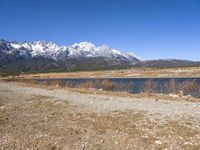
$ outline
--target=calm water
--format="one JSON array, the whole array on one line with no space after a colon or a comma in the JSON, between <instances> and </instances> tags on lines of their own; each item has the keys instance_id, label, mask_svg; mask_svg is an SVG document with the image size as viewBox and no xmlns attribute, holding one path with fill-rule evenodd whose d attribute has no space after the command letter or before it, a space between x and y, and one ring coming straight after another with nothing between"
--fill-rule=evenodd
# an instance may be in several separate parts
<instances>
[{"instance_id":1,"label":"calm water","mask_svg":"<svg viewBox=\"0 0 200 150\"><path fill-rule=\"evenodd\" d=\"M79 87L81 86L79 85L86 83L91 82L95 84L95 88L100 89L103 87L98 83L100 83L105 80L110 81L113 85L114 86L108 90L115 91L124 91L132 93L138 93L143 92L146 87L150 88L151 91L151 85L153 89L154 87L155 92L160 93L170 93L172 89L169 89L173 87L169 87L171 81L173 81L173 86L174 84L175 88L179 88L183 87L186 82L191 84L190 88L194 88L191 85L195 83L195 88L194 90L187 91L186 95L190 94L196 97L200 97L200 78L99 78L62 78L58 79L36 79L37 81L42 82L44 81L50 84L53 82L58 81L61 86ZM198 94L199 91L199 96Z\"/></svg>"}]
</instances>

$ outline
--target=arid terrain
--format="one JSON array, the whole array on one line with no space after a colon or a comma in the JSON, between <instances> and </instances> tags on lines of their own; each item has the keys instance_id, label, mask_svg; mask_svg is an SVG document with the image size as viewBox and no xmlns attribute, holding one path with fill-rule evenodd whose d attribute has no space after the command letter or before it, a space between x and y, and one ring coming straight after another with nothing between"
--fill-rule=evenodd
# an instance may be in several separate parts
<instances>
[{"instance_id":1,"label":"arid terrain","mask_svg":"<svg viewBox=\"0 0 200 150\"><path fill-rule=\"evenodd\" d=\"M200 67L186 67L182 68L136 68L121 70L114 70L94 71L85 71L75 72L55 73L47 73L25 74L21 74L17 77L24 78L29 78L27 79L34 78L159 78L172 77L170 78L177 77L200 77Z\"/></svg>"},{"instance_id":2,"label":"arid terrain","mask_svg":"<svg viewBox=\"0 0 200 150\"><path fill-rule=\"evenodd\" d=\"M27 79L44 78L179 78L184 77L182 78L200 77L200 67L184 67L180 68L135 68L129 69L115 70L111 70L91 71L87 71L67 72L63 72L57 73L59 72L53 73L36 73L32 74L30 73L10 74L0 74L1 78L14 78L12 77L19 78Z\"/></svg>"},{"instance_id":3,"label":"arid terrain","mask_svg":"<svg viewBox=\"0 0 200 150\"><path fill-rule=\"evenodd\" d=\"M55 150L53 149L86 150L90 149L94 150L117 149L121 150L144 149L156 149L175 150L181 149L196 150L200 149L200 102L190 102L185 100L181 101L162 99L125 97L103 94L94 94L84 93L62 89L54 89L27 85L20 83L0 81L0 149L4 150L11 149L39 149Z\"/></svg>"}]
</instances>

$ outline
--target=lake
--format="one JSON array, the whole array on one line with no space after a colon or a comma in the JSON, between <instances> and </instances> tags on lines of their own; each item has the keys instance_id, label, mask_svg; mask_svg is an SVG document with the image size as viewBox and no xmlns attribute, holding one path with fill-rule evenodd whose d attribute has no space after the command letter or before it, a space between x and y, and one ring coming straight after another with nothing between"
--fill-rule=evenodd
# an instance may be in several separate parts
<instances>
[{"instance_id":1,"label":"lake","mask_svg":"<svg viewBox=\"0 0 200 150\"><path fill-rule=\"evenodd\" d=\"M123 91L136 94L137 93L145 92L162 93L164 94L175 93L173 94L183 91L185 96L186 95L192 95L192 96L200 98L200 78L60 78L58 79L53 78L49 79L33 79L35 80L42 84L43 83L51 85L52 84L57 84L62 87L67 86L67 87L78 88L76 87L90 88L101 89L111 91Z\"/></svg>"}]
</instances>

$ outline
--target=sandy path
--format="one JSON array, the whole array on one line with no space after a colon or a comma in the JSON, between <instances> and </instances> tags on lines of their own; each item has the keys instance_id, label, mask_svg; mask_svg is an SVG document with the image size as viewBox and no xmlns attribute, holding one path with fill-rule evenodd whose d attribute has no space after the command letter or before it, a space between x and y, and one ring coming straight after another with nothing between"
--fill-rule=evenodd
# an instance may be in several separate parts
<instances>
[{"instance_id":1,"label":"sandy path","mask_svg":"<svg viewBox=\"0 0 200 150\"><path fill-rule=\"evenodd\" d=\"M173 101L167 100L161 100L155 101L155 99L150 99L144 98L142 99L122 97L113 96L99 95L89 94L85 94L58 89L52 90L44 89L42 88L28 87L21 84L1 82L0 85L0 91L4 90L8 90L12 91L12 95L21 94L26 97L30 95L38 95L49 96L55 99L64 100L69 101L72 105L84 107L92 111L103 113L101 112L115 111L120 110L118 111L132 110L144 113L151 116L158 117L161 119L165 118L168 119L179 119L184 117L188 119L192 118L194 122L195 121L200 122L200 102Z\"/></svg>"}]
</instances>

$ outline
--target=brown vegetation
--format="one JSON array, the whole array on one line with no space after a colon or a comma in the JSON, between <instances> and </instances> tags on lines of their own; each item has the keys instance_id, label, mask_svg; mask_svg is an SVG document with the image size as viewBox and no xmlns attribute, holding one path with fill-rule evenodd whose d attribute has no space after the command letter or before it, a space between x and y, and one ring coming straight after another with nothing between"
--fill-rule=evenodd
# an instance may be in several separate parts
<instances>
[{"instance_id":1,"label":"brown vegetation","mask_svg":"<svg viewBox=\"0 0 200 150\"><path fill-rule=\"evenodd\" d=\"M35 84L37 84L43 86L49 86L57 88L67 88L65 87L74 88L81 88L97 90L100 89L107 91L109 91L124 92L122 91L128 92L134 88L136 88L139 90L140 94L141 92L150 94L154 93L159 94L174 94L180 96L180 97L188 95L198 98L200 97L200 86L195 79L191 81L192 80L187 80L181 83L182 82L177 82L176 79L172 79L168 81L166 81L162 84L158 84L156 80L155 82L154 79L150 79L146 81L143 85L134 85L132 82L128 83L121 83L113 82L108 79L89 80L87 81L76 83L69 81L62 80L58 79L52 79L54 80L48 79L25 79L17 80L13 78L14 79L7 79L7 81L18 81L26 83Z\"/></svg>"},{"instance_id":2,"label":"brown vegetation","mask_svg":"<svg viewBox=\"0 0 200 150\"><path fill-rule=\"evenodd\" d=\"M107 80L103 80L101 83L102 88L105 90L110 90L114 89L115 86L114 85L111 81Z\"/></svg>"},{"instance_id":3,"label":"brown vegetation","mask_svg":"<svg viewBox=\"0 0 200 150\"><path fill-rule=\"evenodd\" d=\"M61 88L63 88L72 91L83 93L98 94L102 94L115 96L128 97L142 98L146 97L147 98L164 99L180 101L199 101L198 97L197 97L200 92L198 89L196 94L189 97L181 97L183 96L176 97L178 96L179 93L173 93L170 91L174 91L174 86L176 90L177 89L174 83L175 81L166 82L162 87L161 91L165 91L166 92L159 93L151 89L155 89L158 88L158 84L155 84L152 79L148 82L146 82L146 86L142 88L146 87L147 88L140 92L142 93L133 94L129 93L129 89L133 88L134 85L130 83L125 85L124 84L120 84L114 83L110 84L110 80L108 83L107 80L98 80L94 82L92 81L84 82L80 84L73 84L57 80L53 82L49 82L45 81L42 82L38 80L20 80L21 83L24 83L29 85L42 87L50 89ZM173 83L172 89L169 89L169 84ZM181 87L185 84L182 84L178 90L181 90ZM176 96L172 95L167 95L169 94L174 94L178 95ZM104 82L104 87L103 89L102 82ZM192 91L192 89L190 86L190 91ZM187 95L185 92L182 94ZM184 90L186 87L184 85ZM10 80L8 81L12 81L14 80Z\"/></svg>"},{"instance_id":4,"label":"brown vegetation","mask_svg":"<svg viewBox=\"0 0 200 150\"><path fill-rule=\"evenodd\" d=\"M200 67L186 67L184 68L136 68L121 70L114 70L94 71L84 71L76 72L56 73L47 73L27 74L22 74L18 77L29 79L38 78L46 78L44 79L53 78L105 78L122 77L127 78L132 77L130 78L139 77L144 77L153 78L160 77L158 78L167 77L172 77L170 78L179 77L200 77ZM14 75L6 75L7 76L6 77L10 78ZM3 73L2 76L5 76Z\"/></svg>"},{"instance_id":5,"label":"brown vegetation","mask_svg":"<svg viewBox=\"0 0 200 150\"><path fill-rule=\"evenodd\" d=\"M152 81L154 80L152 79L149 80L144 83L143 91L146 93L155 93L157 90L157 86L158 86L156 82Z\"/></svg>"},{"instance_id":6,"label":"brown vegetation","mask_svg":"<svg viewBox=\"0 0 200 150\"><path fill-rule=\"evenodd\" d=\"M192 81L185 81L182 86L181 89L185 95L186 95L190 94L195 96L198 97L200 96L200 87L196 81L195 79Z\"/></svg>"}]
</instances>

